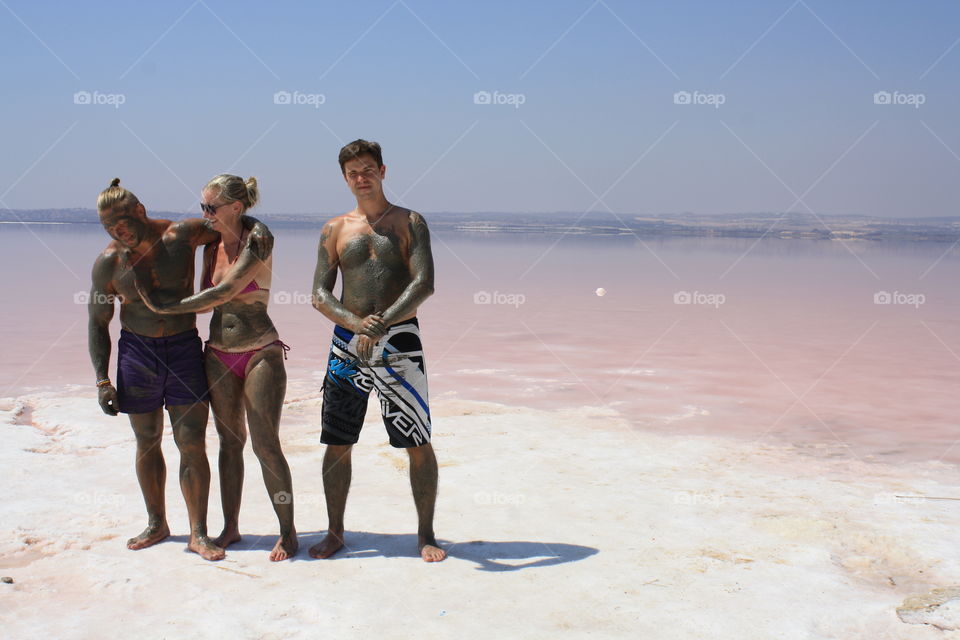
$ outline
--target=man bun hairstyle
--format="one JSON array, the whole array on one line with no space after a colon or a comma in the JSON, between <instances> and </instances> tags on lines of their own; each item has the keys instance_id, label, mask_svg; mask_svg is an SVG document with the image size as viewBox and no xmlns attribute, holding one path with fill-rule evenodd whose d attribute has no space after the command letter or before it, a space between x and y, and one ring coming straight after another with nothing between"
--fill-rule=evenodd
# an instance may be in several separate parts
<instances>
[{"instance_id":1,"label":"man bun hairstyle","mask_svg":"<svg viewBox=\"0 0 960 640\"><path fill-rule=\"evenodd\" d=\"M97 201L97 211L101 214L116 210L126 212L140 203L137 197L131 192L120 186L120 178L114 178L108 187L101 192Z\"/></svg>"},{"instance_id":2,"label":"man bun hairstyle","mask_svg":"<svg viewBox=\"0 0 960 640\"><path fill-rule=\"evenodd\" d=\"M362 139L358 139L342 147L339 154L339 163L341 168L341 172L345 173L344 167L347 162L357 158L364 154L368 154L372 156L376 163L378 168L383 166L382 151L379 143Z\"/></svg>"},{"instance_id":3,"label":"man bun hairstyle","mask_svg":"<svg viewBox=\"0 0 960 640\"><path fill-rule=\"evenodd\" d=\"M230 204L239 201L243 205L244 211L253 207L259 202L260 197L257 179L251 176L245 182L241 177L230 174L219 174L210 180L203 190L214 190L218 193L218 197L225 204Z\"/></svg>"}]
</instances>

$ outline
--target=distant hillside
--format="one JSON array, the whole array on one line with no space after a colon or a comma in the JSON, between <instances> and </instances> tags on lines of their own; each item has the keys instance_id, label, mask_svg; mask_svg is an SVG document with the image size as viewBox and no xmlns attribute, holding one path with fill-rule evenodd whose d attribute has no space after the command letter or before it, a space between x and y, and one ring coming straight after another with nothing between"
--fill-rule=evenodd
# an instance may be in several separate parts
<instances>
[{"instance_id":1,"label":"distant hillside","mask_svg":"<svg viewBox=\"0 0 960 640\"><path fill-rule=\"evenodd\" d=\"M618 236L765 237L822 239L895 240L953 242L960 239L960 216L945 216L894 219L863 216L815 216L808 214L741 213L713 215L700 215L688 213L655 216L632 214L591 213L586 215L571 212L531 213L478 212L473 213L436 212L425 214L433 230L440 232L482 234L570 234L600 236ZM0 222L76 223L97 224L99 219L93 209L47 209L43 210L0 210ZM256 213L257 217L272 226L286 228L318 228L334 214L282 214ZM150 216L158 218L181 219L192 215L178 212L151 211Z\"/></svg>"}]
</instances>

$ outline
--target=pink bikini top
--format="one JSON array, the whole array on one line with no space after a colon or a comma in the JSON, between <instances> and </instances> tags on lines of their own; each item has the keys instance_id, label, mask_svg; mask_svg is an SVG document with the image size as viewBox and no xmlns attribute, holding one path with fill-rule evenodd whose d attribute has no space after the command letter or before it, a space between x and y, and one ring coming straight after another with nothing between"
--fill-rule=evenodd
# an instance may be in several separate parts
<instances>
[{"instance_id":1,"label":"pink bikini top","mask_svg":"<svg viewBox=\"0 0 960 640\"><path fill-rule=\"evenodd\" d=\"M210 274L213 268L216 264L217 253L219 249L219 244L217 244L214 249L211 261L206 266L202 284L204 288L210 288L214 286ZM257 284L255 280L251 280L240 292L241 294L268 289L263 289Z\"/></svg>"}]
</instances>

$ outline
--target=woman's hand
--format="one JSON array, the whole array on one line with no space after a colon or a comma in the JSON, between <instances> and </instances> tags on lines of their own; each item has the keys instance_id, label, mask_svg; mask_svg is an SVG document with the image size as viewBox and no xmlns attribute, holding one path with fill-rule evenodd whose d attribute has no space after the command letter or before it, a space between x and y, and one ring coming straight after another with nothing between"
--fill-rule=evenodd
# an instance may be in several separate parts
<instances>
[{"instance_id":1,"label":"woman's hand","mask_svg":"<svg viewBox=\"0 0 960 640\"><path fill-rule=\"evenodd\" d=\"M159 314L167 314L172 313L165 309L163 305L155 305L148 294L144 290L138 280L135 280L135 287L141 299L147 308L153 312Z\"/></svg>"}]
</instances>

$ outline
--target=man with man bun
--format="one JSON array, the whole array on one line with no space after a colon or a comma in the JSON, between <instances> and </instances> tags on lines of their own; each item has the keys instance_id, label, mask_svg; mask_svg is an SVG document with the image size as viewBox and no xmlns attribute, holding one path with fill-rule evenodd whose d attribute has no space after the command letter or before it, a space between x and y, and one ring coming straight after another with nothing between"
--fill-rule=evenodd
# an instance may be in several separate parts
<instances>
[{"instance_id":1,"label":"man with man bun","mask_svg":"<svg viewBox=\"0 0 960 640\"><path fill-rule=\"evenodd\" d=\"M136 472L148 514L147 529L127 542L128 548L135 550L151 546L171 535L166 517L164 491L166 467L160 447L163 425L163 406L167 407L181 459L179 477L190 520L189 550L208 560L221 560L226 553L208 538L206 524L210 472L203 441L208 417L207 386L201 342L197 332L195 314L159 315L144 305L136 286L156 290L161 297L178 300L194 293L194 249L220 237L203 219L195 218L178 221L150 219L138 198L115 180L100 194L97 205L100 221L112 240L94 263L89 304L89 349L97 380L98 402L106 415L128 414L137 441ZM120 303L121 334L118 344L117 385L108 376L111 345L109 327L116 301ZM245 223L254 228L245 250L269 254L273 239L263 226L251 218Z\"/></svg>"}]
</instances>

